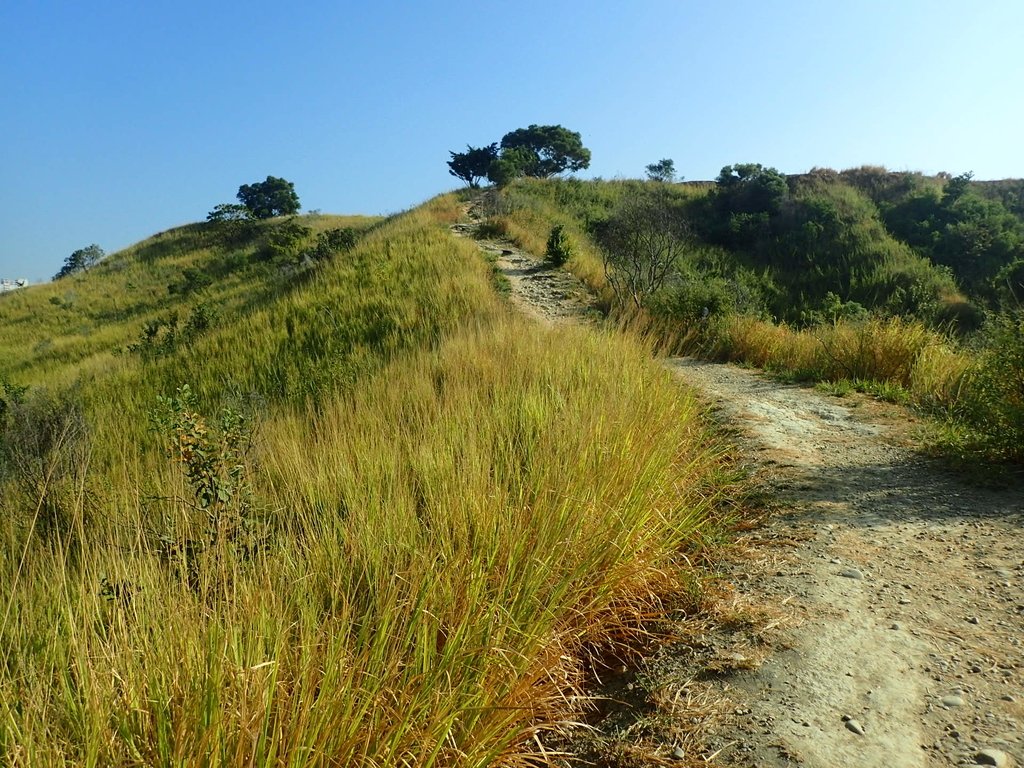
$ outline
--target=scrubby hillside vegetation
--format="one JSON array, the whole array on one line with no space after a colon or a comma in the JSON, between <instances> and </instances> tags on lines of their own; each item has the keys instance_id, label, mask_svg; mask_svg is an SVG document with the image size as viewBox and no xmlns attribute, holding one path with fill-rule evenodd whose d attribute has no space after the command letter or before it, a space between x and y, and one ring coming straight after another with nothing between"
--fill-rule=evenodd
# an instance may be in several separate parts
<instances>
[{"instance_id":1,"label":"scrubby hillside vegetation","mask_svg":"<svg viewBox=\"0 0 1024 768\"><path fill-rule=\"evenodd\" d=\"M478 249L447 230L462 211L452 195L387 220L310 216L247 221L228 215L164 233L54 282L0 297L0 761L18 766L489 765L535 749L534 734L578 713L577 689L590 670L633 642L652 608L700 599L694 568L724 528L734 481L724 450L703 421L700 407L628 336L584 330L545 331L509 312Z\"/></svg>"},{"instance_id":2,"label":"scrubby hillside vegetation","mask_svg":"<svg viewBox=\"0 0 1024 768\"><path fill-rule=\"evenodd\" d=\"M790 178L757 163L726 166L715 183L686 183L518 179L481 197L486 233L508 237L536 253L544 253L556 229L569 265L599 295L607 312L654 325L662 339L680 350L762 366L799 379L830 382L837 393L855 387L919 404L943 420L942 445L965 458L983 455L1018 461L1024 458L1024 224L1020 200L1024 182L972 182L970 175L932 178L868 167L839 172L825 169Z\"/></svg>"}]
</instances>

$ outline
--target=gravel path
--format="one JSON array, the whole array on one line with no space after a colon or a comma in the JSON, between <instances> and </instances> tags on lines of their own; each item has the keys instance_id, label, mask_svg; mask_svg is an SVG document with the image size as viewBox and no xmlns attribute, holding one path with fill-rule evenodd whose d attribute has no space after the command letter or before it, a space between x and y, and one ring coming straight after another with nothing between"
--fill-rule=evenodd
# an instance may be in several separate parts
<instances>
[{"instance_id":1,"label":"gravel path","mask_svg":"<svg viewBox=\"0 0 1024 768\"><path fill-rule=\"evenodd\" d=\"M675 358L665 362L680 378L704 393L723 422L737 431L737 442L770 496L786 507L751 536L751 557L723 566L721 589L738 603L756 607L772 621L720 623L701 637L664 648L635 679L646 679L652 692L676 684L676 699L694 695L729 703L726 717L714 719L699 755L666 741L636 763L600 758L605 765L716 763L720 765L891 768L920 766L1024 764L1024 490L969 485L913 452L906 439L909 416L895 407L881 406L861 397L838 399L805 388L782 384L732 366ZM589 302L576 279L502 243L482 243L511 282L513 303L545 323L576 322Z\"/></svg>"},{"instance_id":2,"label":"gravel path","mask_svg":"<svg viewBox=\"0 0 1024 768\"><path fill-rule=\"evenodd\" d=\"M555 267L507 242L488 240L476 240L478 247L490 258L510 284L510 300L517 309L546 325L584 322L592 303L592 298L580 280L566 270ZM474 207L469 207L466 220L452 227L453 234L462 237L474 237L478 221Z\"/></svg>"}]
</instances>

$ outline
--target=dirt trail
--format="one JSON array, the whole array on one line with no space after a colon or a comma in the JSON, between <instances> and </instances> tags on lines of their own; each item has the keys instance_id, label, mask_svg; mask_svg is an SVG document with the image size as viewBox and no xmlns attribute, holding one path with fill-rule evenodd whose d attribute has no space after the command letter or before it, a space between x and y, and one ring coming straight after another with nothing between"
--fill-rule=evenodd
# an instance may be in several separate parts
<instances>
[{"instance_id":1,"label":"dirt trail","mask_svg":"<svg viewBox=\"0 0 1024 768\"><path fill-rule=\"evenodd\" d=\"M772 637L773 652L756 670L732 672L718 681L736 705L732 719L709 743L724 764L772 766L922 766L988 764L1004 755L1024 759L1021 728L1024 724L1024 554L1024 495L1020 489L994 490L966 485L894 441L907 429L894 410L860 399L847 403L800 387L783 385L733 367L673 359L674 371L717 403L722 418L742 431L742 444L776 496L791 506L761 534L793 545L752 570L750 563L732 565L727 576L754 603L777 606L789 626ZM709 641L726 645L739 639L724 634Z\"/></svg>"},{"instance_id":2,"label":"dirt trail","mask_svg":"<svg viewBox=\"0 0 1024 768\"><path fill-rule=\"evenodd\" d=\"M584 322L591 306L591 297L583 284L573 275L565 270L553 266L521 250L510 243L478 239L477 244L488 257L494 260L499 271L508 280L510 287L510 301L522 312L547 325ZM458 236L473 236L477 224L474 209L467 209L467 220L454 226L452 230Z\"/></svg>"},{"instance_id":3,"label":"dirt trail","mask_svg":"<svg viewBox=\"0 0 1024 768\"><path fill-rule=\"evenodd\" d=\"M1024 488L996 490L965 484L906 447L907 415L861 398L837 399L806 388L784 385L731 366L676 359L665 362L683 380L704 393L723 422L738 430L740 446L771 495L787 506L754 535L763 540L761 559L724 565L723 582L745 602L769 609L779 626L766 634L757 628L715 629L697 641L664 650L645 675L679 680L680 691L695 682L730 702L730 715L717 723L701 755L685 754L668 742L656 754L668 761L711 761L719 765L885 768L956 765L1024 765ZM536 279L546 272L536 259L498 243L480 247L502 251L497 265L510 280L514 303L547 322L572 322L587 302L571 278ZM758 643L764 660L753 670L739 669Z\"/></svg>"}]
</instances>

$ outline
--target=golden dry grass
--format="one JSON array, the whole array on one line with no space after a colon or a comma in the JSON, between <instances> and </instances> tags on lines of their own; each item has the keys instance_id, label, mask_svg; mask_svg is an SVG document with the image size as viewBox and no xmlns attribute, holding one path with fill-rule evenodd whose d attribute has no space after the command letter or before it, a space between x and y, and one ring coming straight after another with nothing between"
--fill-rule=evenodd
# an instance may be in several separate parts
<instances>
[{"instance_id":1,"label":"golden dry grass","mask_svg":"<svg viewBox=\"0 0 1024 768\"><path fill-rule=\"evenodd\" d=\"M724 452L703 419L701 407L652 361L649 349L625 336L584 330L545 331L509 314L492 289L488 267L472 244L452 239L446 228L459 214L455 199L445 196L376 229L351 252L285 286L252 285L261 300L239 303L226 320L193 342L154 360L112 351L131 332L118 328L64 373L78 383L53 395L64 423L83 427L79 438L41 446L29 463L42 469L42 485L13 465L4 465L0 559L4 614L0 630L0 760L10 765L397 765L482 766L527 760L535 734L579 708L577 689L588 652L614 653L723 527L721 503L733 480ZM238 471L240 485L204 508L181 470L202 464L191 449L167 458L148 420L158 397L185 383L199 394L186 444L220 457L216 412L226 404L256 417L253 446L216 476ZM24 358L15 372L20 381L37 384L52 362ZM29 392L24 414L46 414L42 388ZM207 533L212 508L240 525ZM47 422L29 420L25 428L45 431Z\"/></svg>"}]
</instances>

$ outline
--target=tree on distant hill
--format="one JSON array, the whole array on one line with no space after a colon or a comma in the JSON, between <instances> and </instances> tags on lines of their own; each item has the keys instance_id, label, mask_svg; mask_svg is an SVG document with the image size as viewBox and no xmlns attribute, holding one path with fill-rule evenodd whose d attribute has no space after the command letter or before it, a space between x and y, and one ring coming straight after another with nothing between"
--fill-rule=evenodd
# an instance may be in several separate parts
<instances>
[{"instance_id":1,"label":"tree on distant hill","mask_svg":"<svg viewBox=\"0 0 1024 768\"><path fill-rule=\"evenodd\" d=\"M227 222L244 221L252 220L253 215L247 206L239 204L219 204L207 214L207 222L214 224L219 224Z\"/></svg>"},{"instance_id":2,"label":"tree on distant hill","mask_svg":"<svg viewBox=\"0 0 1024 768\"><path fill-rule=\"evenodd\" d=\"M591 152L583 146L580 134L569 130L559 125L531 125L508 133L501 140L499 157L492 165L488 177L497 183L503 183L516 176L526 176L544 178L564 172L581 170L589 167Z\"/></svg>"},{"instance_id":3,"label":"tree on distant hill","mask_svg":"<svg viewBox=\"0 0 1024 768\"><path fill-rule=\"evenodd\" d=\"M75 273L87 270L104 258L106 254L100 246L93 244L84 248L76 250L65 259L65 263L61 269L54 277L55 280L63 278Z\"/></svg>"},{"instance_id":4,"label":"tree on distant hill","mask_svg":"<svg viewBox=\"0 0 1024 768\"><path fill-rule=\"evenodd\" d=\"M296 214L301 206L293 184L282 178L268 176L265 181L240 186L237 197L240 201L251 213L256 219L266 219L276 216Z\"/></svg>"},{"instance_id":5,"label":"tree on distant hill","mask_svg":"<svg viewBox=\"0 0 1024 768\"><path fill-rule=\"evenodd\" d=\"M478 188L480 180L487 177L491 165L498 156L498 146L496 142L487 146L476 148L467 145L467 151L462 153L450 151L451 159L448 163L450 174L465 181L472 188Z\"/></svg>"},{"instance_id":6,"label":"tree on distant hill","mask_svg":"<svg viewBox=\"0 0 1024 768\"><path fill-rule=\"evenodd\" d=\"M731 213L776 213L788 195L788 184L785 176L774 168L765 167L758 163L742 163L724 167L716 179L717 186L714 193L717 202Z\"/></svg>"},{"instance_id":7,"label":"tree on distant hill","mask_svg":"<svg viewBox=\"0 0 1024 768\"><path fill-rule=\"evenodd\" d=\"M757 163L743 163L724 167L716 180L716 187L707 198L708 210L701 223L710 241L727 247L762 250L768 245L783 204L790 197L786 177L777 170Z\"/></svg>"},{"instance_id":8,"label":"tree on distant hill","mask_svg":"<svg viewBox=\"0 0 1024 768\"><path fill-rule=\"evenodd\" d=\"M467 151L461 154L450 150L449 171L452 175L465 180L470 187L477 187L481 178L485 177L494 184L503 185L516 178L523 176L545 178L567 171L577 171L589 167L591 152L583 146L580 134L558 125L534 125L506 133L500 143L476 148L467 145Z\"/></svg>"},{"instance_id":9,"label":"tree on distant hill","mask_svg":"<svg viewBox=\"0 0 1024 768\"><path fill-rule=\"evenodd\" d=\"M658 181L672 183L676 178L676 174L673 159L666 158L655 163L649 164L645 168L649 181Z\"/></svg>"}]
</instances>

